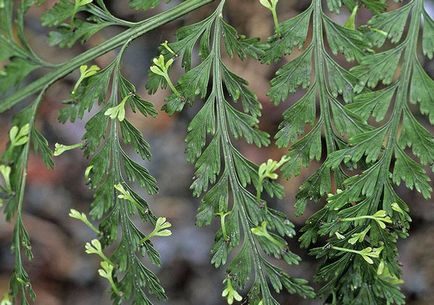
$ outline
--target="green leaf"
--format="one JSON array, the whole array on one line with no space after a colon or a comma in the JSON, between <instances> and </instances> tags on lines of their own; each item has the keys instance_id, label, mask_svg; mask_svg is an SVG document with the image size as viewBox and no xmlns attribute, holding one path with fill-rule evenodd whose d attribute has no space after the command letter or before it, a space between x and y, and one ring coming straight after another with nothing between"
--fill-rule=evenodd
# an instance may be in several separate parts
<instances>
[{"instance_id":1,"label":"green leaf","mask_svg":"<svg viewBox=\"0 0 434 305\"><path fill-rule=\"evenodd\" d=\"M432 59L434 54L434 20L430 17L426 11L425 9L423 15L424 19L424 23L422 41L422 47L424 55L428 57L430 59Z\"/></svg>"},{"instance_id":2,"label":"green leaf","mask_svg":"<svg viewBox=\"0 0 434 305\"><path fill-rule=\"evenodd\" d=\"M307 34L309 27L309 21L313 10L309 8L300 14L292 18L280 23L281 33L280 37L274 36L269 39L269 43L270 47L266 50L265 54L261 57L261 61L265 63L271 63L278 60L285 55L290 54L294 48L301 48L306 40Z\"/></svg>"},{"instance_id":3,"label":"green leaf","mask_svg":"<svg viewBox=\"0 0 434 305\"><path fill-rule=\"evenodd\" d=\"M84 149L84 153L86 157L93 153L97 151L97 149L100 145L101 139L104 138L109 121L108 117L104 115L104 109L90 119L85 126L86 131L83 137L85 142Z\"/></svg>"},{"instance_id":4,"label":"green leaf","mask_svg":"<svg viewBox=\"0 0 434 305\"><path fill-rule=\"evenodd\" d=\"M270 142L269 135L265 132L258 129L258 124L259 122L256 118L238 110L233 107L228 103L226 103L226 112L228 123L229 129L234 137L237 139L243 137L249 144L253 143L259 147L264 146L268 146Z\"/></svg>"},{"instance_id":5,"label":"green leaf","mask_svg":"<svg viewBox=\"0 0 434 305\"><path fill-rule=\"evenodd\" d=\"M195 163L195 168L196 168L194 181L191 186L191 189L193 189L193 195L199 196L208 189L209 184L215 184L217 175L220 173L221 165L221 155L220 157L221 146L219 138L214 138L207 147L202 153Z\"/></svg>"},{"instance_id":6,"label":"green leaf","mask_svg":"<svg viewBox=\"0 0 434 305\"><path fill-rule=\"evenodd\" d=\"M359 1L353 0L327 0L327 3L330 10L331 11L335 13L339 13L339 9L340 9L342 5L345 5L351 13L353 11L355 6L360 4L360 3L364 6L369 10L376 14L383 12L386 8L387 7L386 2L385 0L363 0Z\"/></svg>"},{"instance_id":7,"label":"green leaf","mask_svg":"<svg viewBox=\"0 0 434 305\"><path fill-rule=\"evenodd\" d=\"M336 128L341 135L346 135L350 137L354 136L370 128L365 124L359 116L349 110L341 104L334 98L330 98L331 104L331 110L335 119L334 118L334 123Z\"/></svg>"},{"instance_id":8,"label":"green leaf","mask_svg":"<svg viewBox=\"0 0 434 305\"><path fill-rule=\"evenodd\" d=\"M182 66L187 70L191 69L192 56L192 52L194 47L203 34L204 37L201 41L201 54L202 58L206 58L209 54L208 47L208 40L214 19L212 14L209 17L197 23L190 25L185 26L178 29L176 33L177 41L169 44L176 54L178 54L182 59Z\"/></svg>"},{"instance_id":9,"label":"green leaf","mask_svg":"<svg viewBox=\"0 0 434 305\"><path fill-rule=\"evenodd\" d=\"M150 159L151 157L150 147L148 143L144 139L140 131L135 128L128 120L123 120L120 124L121 128L122 138L124 142L132 145L137 153L144 159Z\"/></svg>"},{"instance_id":10,"label":"green leaf","mask_svg":"<svg viewBox=\"0 0 434 305\"><path fill-rule=\"evenodd\" d=\"M392 81L400 59L402 51L404 45L401 45L393 49L383 52L367 56L362 59L359 66L354 67L351 71L354 75L360 79L360 84L354 89L358 92L360 92L366 84L372 88L376 87L379 81L386 85L390 84Z\"/></svg>"},{"instance_id":11,"label":"green leaf","mask_svg":"<svg viewBox=\"0 0 434 305\"><path fill-rule=\"evenodd\" d=\"M12 89L22 81L33 71L40 66L26 60L17 57L13 59L7 64L3 70L0 70L0 94L8 91L6 90Z\"/></svg>"},{"instance_id":12,"label":"green leaf","mask_svg":"<svg viewBox=\"0 0 434 305\"><path fill-rule=\"evenodd\" d=\"M189 100L193 101L196 95L199 95L202 99L206 96L209 80L211 67L213 63L212 56L208 56L205 60L182 76L179 81L179 88L182 96Z\"/></svg>"},{"instance_id":13,"label":"green leaf","mask_svg":"<svg viewBox=\"0 0 434 305\"><path fill-rule=\"evenodd\" d=\"M276 72L276 76L271 80L271 88L267 94L275 104L278 104L286 99L290 93L293 93L299 87L305 88L310 85L311 65L313 47L309 47L304 53L292 61L291 61L286 64Z\"/></svg>"},{"instance_id":14,"label":"green leaf","mask_svg":"<svg viewBox=\"0 0 434 305\"><path fill-rule=\"evenodd\" d=\"M223 78L223 82L231 97L235 101L241 100L243 111L250 114L255 117L259 117L261 113L262 105L259 101L257 97L248 87L247 81L237 75L229 70L224 64L222 64Z\"/></svg>"},{"instance_id":15,"label":"green leaf","mask_svg":"<svg viewBox=\"0 0 434 305\"><path fill-rule=\"evenodd\" d=\"M34 128L31 131L31 136L33 143L32 141L35 151L36 151L40 154L45 165L50 169L54 168L54 163L52 159L53 152L52 151L49 147L47 139L38 131Z\"/></svg>"},{"instance_id":16,"label":"green leaf","mask_svg":"<svg viewBox=\"0 0 434 305\"><path fill-rule=\"evenodd\" d=\"M227 23L222 19L219 19L222 25L223 35L226 51L231 58L235 54L241 59L243 60L248 57L255 59L260 58L264 53L265 45L261 43L258 38L247 38L246 36L238 34L235 28Z\"/></svg>"},{"instance_id":17,"label":"green leaf","mask_svg":"<svg viewBox=\"0 0 434 305\"><path fill-rule=\"evenodd\" d=\"M59 25L69 18L71 18L76 13L74 3L69 0L61 0L55 4L52 8L43 13L41 17L41 21L43 26L55 26Z\"/></svg>"},{"instance_id":18,"label":"green leaf","mask_svg":"<svg viewBox=\"0 0 434 305\"><path fill-rule=\"evenodd\" d=\"M70 48L78 41L83 44L92 36L104 28L111 25L109 22L102 22L100 21L96 23L77 20L73 25L65 24L59 25L57 31L50 31L49 33L48 42L50 46L58 46L62 48Z\"/></svg>"},{"instance_id":19,"label":"green leaf","mask_svg":"<svg viewBox=\"0 0 434 305\"><path fill-rule=\"evenodd\" d=\"M429 165L434 163L434 138L426 128L425 128L419 123L411 112L407 110L404 112L402 125L403 127L399 140L399 142L401 149L405 149L407 146L411 148L413 152L419 159L422 165Z\"/></svg>"},{"instance_id":20,"label":"green leaf","mask_svg":"<svg viewBox=\"0 0 434 305\"><path fill-rule=\"evenodd\" d=\"M350 147L345 149L334 152L329 155L325 165L335 169L343 160L346 164L349 160L357 164L365 155L365 161L369 163L377 161L382 151L386 133L388 130L387 125L379 128L366 132L358 134L350 138L349 141Z\"/></svg>"},{"instance_id":21,"label":"green leaf","mask_svg":"<svg viewBox=\"0 0 434 305\"><path fill-rule=\"evenodd\" d=\"M307 205L308 201L319 201L321 197L331 191L331 182L330 169L323 165L319 170L306 179L300 187L296 195L296 200L294 205L296 210L295 214L300 217L304 212Z\"/></svg>"},{"instance_id":22,"label":"green leaf","mask_svg":"<svg viewBox=\"0 0 434 305\"><path fill-rule=\"evenodd\" d=\"M413 6L414 2L409 2L408 4L403 6L398 9L376 15L369 20L368 24L372 29L370 35L370 39L376 47L381 47L388 37L392 43L396 43L400 41L410 12Z\"/></svg>"},{"instance_id":23,"label":"green leaf","mask_svg":"<svg viewBox=\"0 0 434 305\"><path fill-rule=\"evenodd\" d=\"M312 87L302 98L289 108L283 113L283 119L279 126L279 130L275 136L276 140L276 145L279 147L284 147L288 146L289 142L294 143L300 135L304 133L305 125L310 123L312 126L315 121L316 117L316 93L314 89L316 87Z\"/></svg>"},{"instance_id":24,"label":"green leaf","mask_svg":"<svg viewBox=\"0 0 434 305\"><path fill-rule=\"evenodd\" d=\"M250 252L249 247L247 242L244 243L240 251L237 255L231 262L228 268L228 272L235 280L234 282L237 288L243 289L249 281L253 264L253 259Z\"/></svg>"},{"instance_id":25,"label":"green leaf","mask_svg":"<svg viewBox=\"0 0 434 305\"><path fill-rule=\"evenodd\" d=\"M147 10L155 7L159 5L161 1L162 0L129 0L129 6L134 9L137 10Z\"/></svg>"},{"instance_id":26,"label":"green leaf","mask_svg":"<svg viewBox=\"0 0 434 305\"><path fill-rule=\"evenodd\" d=\"M359 116L366 122L371 116L375 118L377 122L382 121L384 118L390 106L390 104L396 90L396 86L389 86L388 88L381 90L371 91L364 92L355 96L353 103L346 105L346 108Z\"/></svg>"},{"instance_id":27,"label":"green leaf","mask_svg":"<svg viewBox=\"0 0 434 305\"><path fill-rule=\"evenodd\" d=\"M133 112L139 111L144 117L150 116L154 117L158 114L153 104L150 102L143 100L137 93L136 87L127 79L121 75L119 81L120 90L120 95L124 98L129 95L128 102Z\"/></svg>"},{"instance_id":28,"label":"green leaf","mask_svg":"<svg viewBox=\"0 0 434 305\"><path fill-rule=\"evenodd\" d=\"M321 146L321 124L317 123L310 132L291 146L291 150L288 152L287 156L290 160L282 166L281 170L284 177L287 178L300 175L302 167L307 167L311 160L320 160L321 156L322 147Z\"/></svg>"},{"instance_id":29,"label":"green leaf","mask_svg":"<svg viewBox=\"0 0 434 305\"><path fill-rule=\"evenodd\" d=\"M359 31L354 30L343 27L335 23L328 17L324 15L324 22L325 28L327 35L327 40L334 54L340 53L344 54L345 58L349 61L357 60L359 63L365 54L365 50L368 46L364 37Z\"/></svg>"},{"instance_id":30,"label":"green leaf","mask_svg":"<svg viewBox=\"0 0 434 305\"><path fill-rule=\"evenodd\" d=\"M158 189L155 178L151 176L148 170L143 167L131 159L123 152L122 155L125 167L126 174L130 181L136 182L147 191L150 195L158 193Z\"/></svg>"},{"instance_id":31,"label":"green leaf","mask_svg":"<svg viewBox=\"0 0 434 305\"><path fill-rule=\"evenodd\" d=\"M342 95L345 102L350 103L354 98L354 92L353 88L358 83L358 79L348 71L342 67L329 57L327 57L326 62L328 74L328 81L329 89L336 99L338 95Z\"/></svg>"},{"instance_id":32,"label":"green leaf","mask_svg":"<svg viewBox=\"0 0 434 305\"><path fill-rule=\"evenodd\" d=\"M396 160L393 172L392 178L394 183L398 185L400 184L401 180L405 182L406 186L411 189L416 188L417 191L422 194L425 199L431 198L432 187L430 184L430 180L422 166L421 166L404 153L399 147L395 151Z\"/></svg>"},{"instance_id":33,"label":"green leaf","mask_svg":"<svg viewBox=\"0 0 434 305\"><path fill-rule=\"evenodd\" d=\"M424 70L419 62L414 62L413 67L413 72L410 91L411 99L410 101L413 103L419 103L420 110L422 114L429 116L430 123L434 125L434 80L432 80Z\"/></svg>"},{"instance_id":34,"label":"green leaf","mask_svg":"<svg viewBox=\"0 0 434 305\"><path fill-rule=\"evenodd\" d=\"M188 127L188 132L186 138L186 142L187 146L186 150L187 154L187 160L192 163L200 156L203 147L204 147L207 134L212 134L215 132L216 128L215 100L215 96L210 95L204 105L201 109L191 121Z\"/></svg>"},{"instance_id":35,"label":"green leaf","mask_svg":"<svg viewBox=\"0 0 434 305\"><path fill-rule=\"evenodd\" d=\"M78 118L82 119L86 111L90 111L93 107L95 102L99 104L104 103L106 94L105 90L109 87L110 81L113 71L113 65L109 65L109 66L95 74L83 80L73 94L72 98L60 112L59 116L59 120L62 124L69 120L69 121L74 122Z\"/></svg>"},{"instance_id":36,"label":"green leaf","mask_svg":"<svg viewBox=\"0 0 434 305\"><path fill-rule=\"evenodd\" d=\"M209 225L215 215L220 211L226 211L228 206L228 198L229 194L228 187L228 175L224 174L214 186L210 188L208 192L204 196L201 201L196 218L196 225L201 226Z\"/></svg>"}]
</instances>

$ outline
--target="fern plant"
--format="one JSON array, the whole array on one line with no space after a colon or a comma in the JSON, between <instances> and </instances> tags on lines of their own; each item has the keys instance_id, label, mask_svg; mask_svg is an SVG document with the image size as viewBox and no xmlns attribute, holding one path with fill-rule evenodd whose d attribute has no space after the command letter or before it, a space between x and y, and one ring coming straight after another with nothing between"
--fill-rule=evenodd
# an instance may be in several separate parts
<instances>
[{"instance_id":1,"label":"fern plant","mask_svg":"<svg viewBox=\"0 0 434 305\"><path fill-rule=\"evenodd\" d=\"M397 195L395 187L401 183L429 198L433 188L425 169L434 168L434 138L415 113L416 105L434 123L434 82L424 70L418 51L419 44L426 58L432 59L434 52L434 22L425 9L423 0L411 0L389 12L385 0L314 0L298 15L280 23L278 0L259 0L248 5L261 5L271 13L275 31L267 42L241 35L225 18L225 0L220 0L203 20L177 29L175 41L161 43L160 52L150 65L146 87L151 95L161 88L170 90L162 110L171 115L195 104L200 104L186 131L186 158L195 168L191 191L201 202L195 219L198 226L210 225L214 221L219 224L211 251L211 263L217 268L224 267L226 272L222 282L222 295L228 303L241 302L256 305L279 304L275 296L283 290L307 298L321 297L326 304L405 304L399 287L402 282L396 240L407 237L411 220L407 204ZM142 260L144 256L153 264L160 265L160 258L152 243L155 238L171 236L171 225L166 218L154 216L146 200L139 195L136 186L153 196L158 192L157 182L148 171L127 153L129 147L143 159L151 159L150 146L128 118L130 111L153 117L158 113L152 104L139 96L135 87L122 72L122 61L125 51L133 40L212 1L208 0L188 0L146 20L135 22L115 17L102 0L60 0L42 15L41 24L51 28L47 39L50 45L65 48L84 42L104 28L114 26L123 28L121 33L64 63L54 64L42 59L32 48L25 37L25 15L30 7L45 2L0 0L0 60L6 63L0 73L0 113L35 95L35 99L15 113L8 135L9 141L0 161L0 193L6 219L13 222L12 249L15 259L8 292L2 302L28 304L36 297L23 264L25 257L32 259L30 236L22 219L29 153L38 152L48 168L54 167L53 158L74 149L81 149L89 162L83 177L94 195L88 214L72 209L69 216L81 222L94 232L95 238L85 244L85 252L100 259L99 275L106 280L114 304L152 304L152 299L166 299L164 287ZM258 127L262 106L244 78L230 70L228 62L235 58L271 64L279 63L297 48L299 54L280 67L271 81L268 96L277 105L300 89L305 94L284 112L275 139L275 146L289 150L279 161L270 160L258 165L249 160L236 145L239 140L260 147L271 145L270 136ZM316 294L306 280L290 276L287 266L300 263L300 257L292 252L286 241L297 233L285 213L274 208L269 198L284 198L284 188L278 183L279 174L288 179L299 175L313 161L320 162L318 169L302 183L296 197L296 215L304 213L308 201L318 202L321 208L306 221L299 243L322 262L315 279L322 285ZM87 121L82 141L71 145L55 143L54 150L37 128L35 116L47 90L53 83L77 69L80 75L58 115L61 123L83 120L84 114L93 109L95 114ZM145 10L159 6L160 0L129 0L128 5L135 10ZM118 50L115 59L105 67L99 67L91 62L111 50ZM362 5L373 14L366 26L356 24L357 12ZM350 15L343 26L334 21L325 7L337 15L346 7ZM48 72L25 86L26 77L39 68ZM178 60L184 73L175 80L171 69ZM142 231L136 221L148 224L153 229ZM338 59L339 53L350 63L342 64Z\"/></svg>"}]
</instances>

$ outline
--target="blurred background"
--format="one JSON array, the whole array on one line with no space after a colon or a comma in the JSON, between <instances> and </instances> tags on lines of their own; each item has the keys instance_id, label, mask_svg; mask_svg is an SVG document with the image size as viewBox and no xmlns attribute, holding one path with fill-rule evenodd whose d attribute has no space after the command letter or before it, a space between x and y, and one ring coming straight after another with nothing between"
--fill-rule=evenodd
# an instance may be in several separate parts
<instances>
[{"instance_id":1,"label":"blurred background","mask_svg":"<svg viewBox=\"0 0 434 305\"><path fill-rule=\"evenodd\" d=\"M95 236L86 227L68 217L68 212L72 208L87 212L92 195L84 184L83 174L88 162L79 151L71 151L55 159L55 170L47 170L38 156L30 156L28 183L26 191L24 221L30 233L35 257L31 264L26 264L37 295L36 305L101 305L110 304L106 283L97 276L98 260L84 253L84 243ZM148 199L156 216L166 216L173 225L173 235L168 238L158 239L154 242L162 257L162 268L155 270L167 291L169 299L165 304L176 305L199 304L203 305L226 304L221 296L223 273L211 267L209 251L214 237L215 227L199 228L195 227L195 216L198 200L192 198L189 187L193 173L192 166L186 163L184 153L184 140L187 124L200 106L200 102L172 118L161 112L156 119L146 119L130 114L134 123L143 133L151 145L153 154L152 161L144 164L159 181L160 194ZM409 305L434 305L434 202L425 200L415 192L400 188L399 192L409 204L413 220L410 238L400 242L400 259L403 265L404 291L407 296ZM137 87L140 94L155 104L157 109L161 108L167 92L161 90L151 98L145 91L147 69L161 42L173 39L176 28L201 19L215 8L212 4L146 35L131 44L124 59L124 73ZM75 72L54 85L45 96L38 115L37 125L54 148L54 143L74 144L81 140L85 123L92 113L76 123L62 125L57 122L58 112L79 75ZM280 64L269 66L249 61L244 63L231 59L230 67L246 79L263 104L262 128L274 136L284 109L300 96L301 92L294 94L292 99L278 107L272 105L266 95L269 80ZM41 56L55 62L61 62L116 35L122 29L112 28L100 32L84 45L78 45L71 49L60 49L47 47L47 29L40 26L40 13L55 4L55 0L47 0L45 4L30 11L27 20L28 39ZM257 0L227 0L226 17L241 33L266 39L273 31L271 17ZM318 208L311 203L305 216L295 217L293 211L293 200L298 187L314 168L314 163L312 168L305 169L301 176L288 181L282 181L286 190L286 199L272 203L287 213L299 231L306 218ZM11 225L0 219L0 296L6 292L13 261L10 251ZM290 248L303 257L303 263L288 270L292 274L311 279L317 267L316 261L297 245L297 237L290 241ZM147 13L138 13L129 9L126 1L105 1L116 15L126 19L138 20L174 5L180 1L173 1ZM262 162L269 158L279 159L284 152L272 147L260 150L240 142L240 150L254 162ZM289 0L279 3L280 20L284 20L297 14L306 8L310 1ZM0 151L4 151L11 118L16 109L0 116ZM282 305L312 305L321 303L283 294L279 298ZM113 58L115 53L109 53L95 61L101 67L106 66ZM434 61L426 61L425 67L432 77L434 72ZM342 24L348 15L348 11L338 16L330 15ZM368 12L362 11L358 22L365 22L369 16ZM430 13L434 15L433 2L426 2ZM175 80L181 70L177 66L173 76ZM41 76L37 71L32 77L37 78ZM290 56L298 56L297 50Z\"/></svg>"}]
</instances>

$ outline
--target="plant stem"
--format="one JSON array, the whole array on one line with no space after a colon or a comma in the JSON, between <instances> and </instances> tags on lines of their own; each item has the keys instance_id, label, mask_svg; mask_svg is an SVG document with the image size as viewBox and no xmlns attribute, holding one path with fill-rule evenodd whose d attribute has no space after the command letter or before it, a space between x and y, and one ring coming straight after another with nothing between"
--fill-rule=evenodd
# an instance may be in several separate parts
<instances>
[{"instance_id":1,"label":"plant stem","mask_svg":"<svg viewBox=\"0 0 434 305\"><path fill-rule=\"evenodd\" d=\"M116 48L121 46L131 39L135 39L150 31L155 29L184 15L204 5L212 2L214 0L188 0L173 8L143 21L136 26L127 30L103 43L67 61L51 72L38 79L27 86L19 90L14 94L2 101L0 105L0 113L9 109L27 97L39 91L43 88L52 84L56 81L64 77L82 65Z\"/></svg>"},{"instance_id":2,"label":"plant stem","mask_svg":"<svg viewBox=\"0 0 434 305\"><path fill-rule=\"evenodd\" d=\"M276 35L281 36L281 32L279 23L277 13L276 7L275 7L271 10L272 14L275 27L275 31Z\"/></svg>"},{"instance_id":3,"label":"plant stem","mask_svg":"<svg viewBox=\"0 0 434 305\"><path fill-rule=\"evenodd\" d=\"M345 248L334 246L333 245L332 249L339 251L350 253L359 254L360 256L360 251L355 250L351 249Z\"/></svg>"},{"instance_id":4,"label":"plant stem","mask_svg":"<svg viewBox=\"0 0 434 305\"><path fill-rule=\"evenodd\" d=\"M256 199L257 203L260 203L261 202L261 198L263 187L263 178L261 177L259 177L258 184L256 191Z\"/></svg>"},{"instance_id":5,"label":"plant stem","mask_svg":"<svg viewBox=\"0 0 434 305\"><path fill-rule=\"evenodd\" d=\"M361 216L355 217L343 218L339 220L343 222L348 222L360 220L365 219L370 219L375 220L375 217L367 215L368 216Z\"/></svg>"},{"instance_id":6,"label":"plant stem","mask_svg":"<svg viewBox=\"0 0 434 305\"><path fill-rule=\"evenodd\" d=\"M84 222L96 235L100 235L101 234L100 230L93 225L88 219L85 219Z\"/></svg>"},{"instance_id":7,"label":"plant stem","mask_svg":"<svg viewBox=\"0 0 434 305\"><path fill-rule=\"evenodd\" d=\"M176 96L181 97L181 94L180 93L176 88L170 78L170 77L166 71L166 75L163 77L165 78L168 85L172 91Z\"/></svg>"}]
</instances>

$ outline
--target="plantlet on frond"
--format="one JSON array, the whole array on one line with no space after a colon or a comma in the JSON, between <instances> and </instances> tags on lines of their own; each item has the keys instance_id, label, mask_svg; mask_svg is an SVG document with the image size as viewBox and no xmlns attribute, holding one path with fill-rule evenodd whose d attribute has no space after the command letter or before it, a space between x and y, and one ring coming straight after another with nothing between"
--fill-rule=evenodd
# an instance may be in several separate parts
<instances>
[{"instance_id":1,"label":"plantlet on frond","mask_svg":"<svg viewBox=\"0 0 434 305\"><path fill-rule=\"evenodd\" d=\"M156 221L154 230L143 238L140 242L142 244L154 237L166 237L171 235L172 233L169 229L172 225L163 217L159 217Z\"/></svg>"},{"instance_id":2,"label":"plantlet on frond","mask_svg":"<svg viewBox=\"0 0 434 305\"><path fill-rule=\"evenodd\" d=\"M257 191L256 198L259 203L264 187L264 179L267 179L274 180L278 179L278 173L274 173L283 165L290 160L287 156L283 156L279 162L275 161L271 159L267 160L267 162L263 163L259 166L258 173L258 183L256 187Z\"/></svg>"},{"instance_id":3,"label":"plantlet on frond","mask_svg":"<svg viewBox=\"0 0 434 305\"><path fill-rule=\"evenodd\" d=\"M71 145L67 145L56 143L55 145L55 149L53 153L53 156L59 156L63 154L64 152L76 149L82 147L82 143L73 144Z\"/></svg>"},{"instance_id":4,"label":"plantlet on frond","mask_svg":"<svg viewBox=\"0 0 434 305\"><path fill-rule=\"evenodd\" d=\"M28 142L29 138L30 125L29 124L25 124L25 125L21 127L15 126L12 127L9 132L9 138L11 146L14 147L20 146L25 144Z\"/></svg>"},{"instance_id":5,"label":"plantlet on frond","mask_svg":"<svg viewBox=\"0 0 434 305\"><path fill-rule=\"evenodd\" d=\"M359 255L369 264L374 264L373 258L379 258L382 250L383 250L383 247L378 248L374 248L368 247L361 250L356 250L334 246L333 245L333 250L341 251L342 252L353 253Z\"/></svg>"},{"instance_id":6,"label":"plantlet on frond","mask_svg":"<svg viewBox=\"0 0 434 305\"><path fill-rule=\"evenodd\" d=\"M79 220L85 224L88 227L96 234L98 235L102 233L89 221L89 220L86 214L78 211L74 209L71 209L69 215L69 217Z\"/></svg>"},{"instance_id":7,"label":"plantlet on frond","mask_svg":"<svg viewBox=\"0 0 434 305\"><path fill-rule=\"evenodd\" d=\"M11 193L12 191L10 176L11 172L11 167L4 165L0 165L0 173L4 182L4 190L5 188L6 192Z\"/></svg>"},{"instance_id":8,"label":"plantlet on frond","mask_svg":"<svg viewBox=\"0 0 434 305\"><path fill-rule=\"evenodd\" d=\"M85 252L88 254L95 254L99 256L102 260L107 262L112 265L114 265L113 264L107 256L103 253L101 244L99 240L95 239L94 238L91 242L87 242L85 245Z\"/></svg>"},{"instance_id":9,"label":"plantlet on frond","mask_svg":"<svg viewBox=\"0 0 434 305\"><path fill-rule=\"evenodd\" d=\"M99 275L103 278L107 279L110 285L112 290L118 297L122 297L124 295L123 294L119 289L114 280L113 276L113 272L114 268L112 264L104 260L104 261L101 262L101 269L98 270Z\"/></svg>"},{"instance_id":10,"label":"plantlet on frond","mask_svg":"<svg viewBox=\"0 0 434 305\"><path fill-rule=\"evenodd\" d=\"M90 68L86 65L82 65L81 67L80 65L80 76L75 85L72 91L72 95L75 95L77 89L85 79L90 77L96 74L100 69L98 66L94 65L93 64Z\"/></svg>"},{"instance_id":11,"label":"plantlet on frond","mask_svg":"<svg viewBox=\"0 0 434 305\"><path fill-rule=\"evenodd\" d=\"M242 296L235 290L232 284L232 282L230 278L227 278L222 282L227 285L226 286L222 293L222 297L225 297L229 305L233 304L234 300L236 301L240 301L242 300Z\"/></svg>"}]
</instances>

